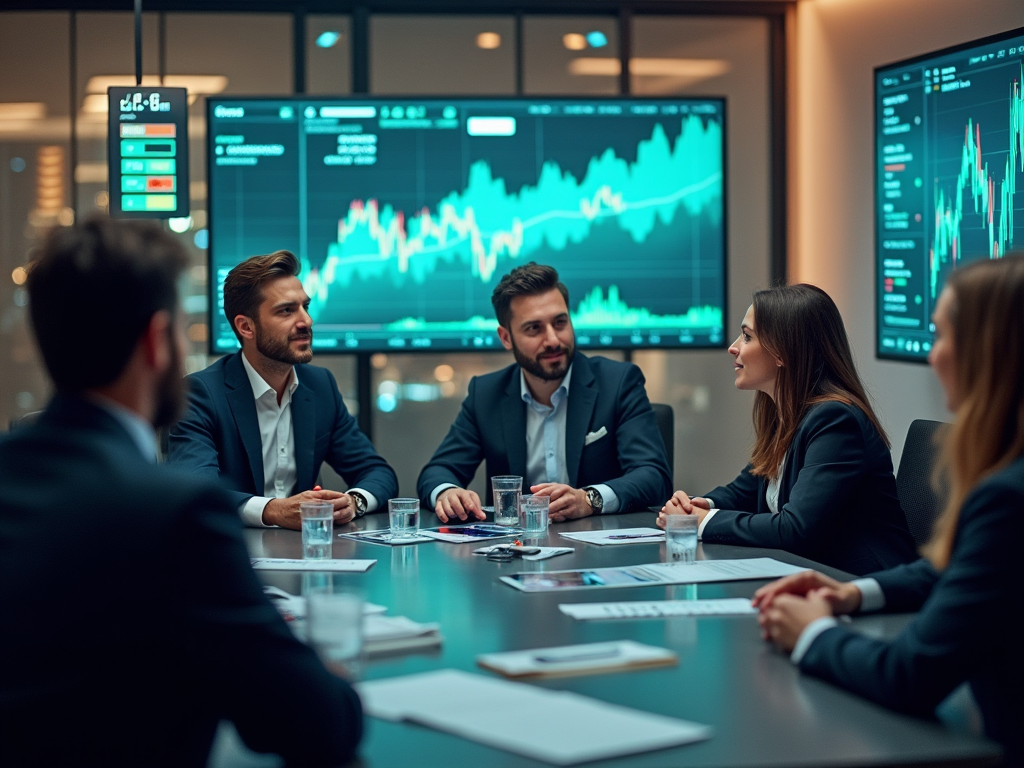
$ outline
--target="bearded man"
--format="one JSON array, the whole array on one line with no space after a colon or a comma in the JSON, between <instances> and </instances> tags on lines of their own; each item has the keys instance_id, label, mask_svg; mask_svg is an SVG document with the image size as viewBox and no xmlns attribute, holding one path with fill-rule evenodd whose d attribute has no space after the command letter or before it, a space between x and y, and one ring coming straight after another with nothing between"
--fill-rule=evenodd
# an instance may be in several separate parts
<instances>
[{"instance_id":1,"label":"bearded man","mask_svg":"<svg viewBox=\"0 0 1024 768\"><path fill-rule=\"evenodd\" d=\"M504 348L513 353L516 363L502 370L474 378L456 421L428 464L422 469L417 485L421 502L433 509L441 522L485 518L478 494L466 488L483 459L487 464L487 476L516 475L524 477L524 492L550 496L549 517L553 523L591 515L633 511L662 502L672 491L666 453L645 389L645 378L636 366L599 357L590 358L576 351L567 290L553 267L531 263L513 269L496 287L491 298L499 324L497 331Z\"/></svg>"},{"instance_id":2,"label":"bearded man","mask_svg":"<svg viewBox=\"0 0 1024 768\"><path fill-rule=\"evenodd\" d=\"M225 314L242 347L238 353L225 357L190 377L188 412L170 431L169 462L196 473L219 478L233 494L244 523L254 527L300 528L299 504L304 501L323 500L333 503L335 523L342 524L370 512L387 509L386 500L397 495L398 483L394 471L378 453L344 405L333 375L327 370L311 366L313 322L308 312L310 301L299 279L300 261L286 250L247 259L228 272L223 291ZM349 491L319 490L318 474L325 461L344 479Z\"/></svg>"}]
</instances>

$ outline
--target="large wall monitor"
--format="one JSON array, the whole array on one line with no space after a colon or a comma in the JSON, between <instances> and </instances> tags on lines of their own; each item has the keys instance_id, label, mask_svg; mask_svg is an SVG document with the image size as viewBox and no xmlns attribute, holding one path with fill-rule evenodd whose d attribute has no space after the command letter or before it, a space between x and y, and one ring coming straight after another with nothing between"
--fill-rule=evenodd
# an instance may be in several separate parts
<instances>
[{"instance_id":1,"label":"large wall monitor","mask_svg":"<svg viewBox=\"0 0 1024 768\"><path fill-rule=\"evenodd\" d=\"M997 258L1024 244L1024 217L1015 223L1016 185L1024 172L1024 29L875 69L877 355L884 358L925 361L933 340L932 312L951 268L979 258Z\"/></svg>"},{"instance_id":2,"label":"large wall monitor","mask_svg":"<svg viewBox=\"0 0 1024 768\"><path fill-rule=\"evenodd\" d=\"M570 291L570 309L581 348L666 348L723 346L726 287L724 101L720 99L621 99L617 100L376 98L294 99L209 99L208 110L212 352L227 352L238 346L222 310L222 284L230 268L249 256L286 248L298 254L314 320L314 347L321 351L500 349L490 297L496 282L512 267L532 260L556 266Z\"/></svg>"}]
</instances>

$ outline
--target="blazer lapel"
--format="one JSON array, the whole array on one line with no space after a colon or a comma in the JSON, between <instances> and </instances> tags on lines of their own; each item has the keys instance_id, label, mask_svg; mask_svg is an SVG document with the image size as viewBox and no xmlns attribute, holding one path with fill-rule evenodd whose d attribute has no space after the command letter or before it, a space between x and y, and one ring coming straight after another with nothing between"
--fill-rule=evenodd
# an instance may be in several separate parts
<instances>
[{"instance_id":1,"label":"blazer lapel","mask_svg":"<svg viewBox=\"0 0 1024 768\"><path fill-rule=\"evenodd\" d=\"M526 476L526 420L525 405L521 397L520 374L518 365L513 367L513 374L501 406L503 433L506 453L508 457L510 475Z\"/></svg>"},{"instance_id":2,"label":"blazer lapel","mask_svg":"<svg viewBox=\"0 0 1024 768\"><path fill-rule=\"evenodd\" d=\"M312 489L316 478L316 468L314 468L314 449L316 425L316 411L314 399L310 388L302 383L300 377L298 386L293 393L291 402L292 424L296 465L296 475L299 492Z\"/></svg>"},{"instance_id":3,"label":"blazer lapel","mask_svg":"<svg viewBox=\"0 0 1024 768\"><path fill-rule=\"evenodd\" d=\"M260 432L253 391L241 360L241 351L226 363L225 372L225 383L227 390L227 398L240 436L247 455L254 482L256 495L263 495L265 488L265 480L263 466L262 438Z\"/></svg>"},{"instance_id":4,"label":"blazer lapel","mask_svg":"<svg viewBox=\"0 0 1024 768\"><path fill-rule=\"evenodd\" d=\"M574 359L567 404L565 444L566 469L570 486L576 488L578 480L580 463L588 426L591 421L598 395L596 382L586 357L578 353Z\"/></svg>"}]
</instances>

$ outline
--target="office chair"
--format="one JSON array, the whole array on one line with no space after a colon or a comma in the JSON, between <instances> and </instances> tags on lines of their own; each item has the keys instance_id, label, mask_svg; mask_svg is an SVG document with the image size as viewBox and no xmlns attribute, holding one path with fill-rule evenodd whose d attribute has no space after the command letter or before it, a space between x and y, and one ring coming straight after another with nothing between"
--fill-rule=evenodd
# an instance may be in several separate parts
<instances>
[{"instance_id":1,"label":"office chair","mask_svg":"<svg viewBox=\"0 0 1024 768\"><path fill-rule=\"evenodd\" d=\"M939 498L932 487L931 480L939 450L935 438L939 429L947 425L943 422L926 420L914 420L909 427L896 478L898 496L912 536L919 547L930 538L934 523L940 511Z\"/></svg>"},{"instance_id":2,"label":"office chair","mask_svg":"<svg viewBox=\"0 0 1024 768\"><path fill-rule=\"evenodd\" d=\"M9 426L9 431L14 431L29 426L37 421L39 417L43 412L42 410L32 411L10 419Z\"/></svg>"},{"instance_id":3,"label":"office chair","mask_svg":"<svg viewBox=\"0 0 1024 768\"><path fill-rule=\"evenodd\" d=\"M652 403L651 405L655 415L657 426L665 445L667 459L670 472L674 477L674 413L673 409L670 405L658 403Z\"/></svg>"}]
</instances>

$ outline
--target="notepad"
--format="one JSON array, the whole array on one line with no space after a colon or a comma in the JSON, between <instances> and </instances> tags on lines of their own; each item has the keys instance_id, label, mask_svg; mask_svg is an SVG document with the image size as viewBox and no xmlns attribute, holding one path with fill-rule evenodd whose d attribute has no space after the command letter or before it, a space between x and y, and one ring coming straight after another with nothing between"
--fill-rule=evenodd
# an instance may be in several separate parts
<instances>
[{"instance_id":1,"label":"notepad","mask_svg":"<svg viewBox=\"0 0 1024 768\"><path fill-rule=\"evenodd\" d=\"M251 558L252 569L259 570L303 571L328 572L365 572L377 562L375 559L335 559L313 560L278 558Z\"/></svg>"},{"instance_id":2,"label":"notepad","mask_svg":"<svg viewBox=\"0 0 1024 768\"><path fill-rule=\"evenodd\" d=\"M674 666L679 663L677 655L672 651L631 641L613 641L478 655L476 661L479 666L514 679L561 677L610 672L639 670L653 667Z\"/></svg>"},{"instance_id":3,"label":"notepad","mask_svg":"<svg viewBox=\"0 0 1024 768\"><path fill-rule=\"evenodd\" d=\"M556 765L571 765L588 761L618 757L696 742L711 737L711 729L707 726L619 706L568 692L547 690L528 685L455 670L441 670L433 672L361 683L355 686L369 716L396 721L408 720L499 749ZM528 713L528 732L509 720L509 712ZM452 717L453 713L472 713L471 717Z\"/></svg>"},{"instance_id":4,"label":"notepad","mask_svg":"<svg viewBox=\"0 0 1024 768\"><path fill-rule=\"evenodd\" d=\"M653 601L639 601L599 603L559 604L559 611L577 620L600 620L662 618L685 616L723 616L756 615L757 610L751 606L751 601L746 598L727 598L721 599Z\"/></svg>"}]
</instances>

